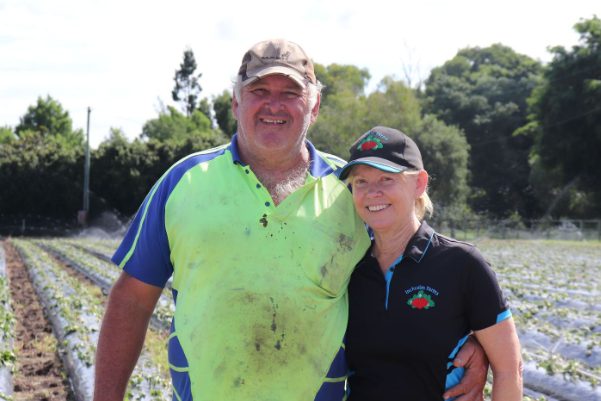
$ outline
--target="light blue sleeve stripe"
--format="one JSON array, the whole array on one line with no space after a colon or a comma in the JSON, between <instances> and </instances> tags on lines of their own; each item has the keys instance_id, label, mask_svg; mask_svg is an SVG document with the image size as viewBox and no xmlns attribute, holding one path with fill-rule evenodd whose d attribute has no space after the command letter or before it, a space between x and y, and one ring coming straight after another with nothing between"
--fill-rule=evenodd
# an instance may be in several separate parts
<instances>
[{"instance_id":1,"label":"light blue sleeve stripe","mask_svg":"<svg viewBox=\"0 0 601 401\"><path fill-rule=\"evenodd\" d=\"M507 310L499 314L498 314L496 323L498 323L511 317L512 317L512 314L510 310L508 308Z\"/></svg>"},{"instance_id":2,"label":"light blue sleeve stripe","mask_svg":"<svg viewBox=\"0 0 601 401\"><path fill-rule=\"evenodd\" d=\"M452 370L446 377L445 390L447 390L452 387L456 385L460 382L464 375L465 370L463 367L459 367ZM467 341L469 335L468 335L459 340L458 344L449 356L450 360L454 358L463 344ZM447 364L447 369L450 369L452 365L452 361ZM454 397L448 400L453 400L457 397Z\"/></svg>"},{"instance_id":3,"label":"light blue sleeve stripe","mask_svg":"<svg viewBox=\"0 0 601 401\"><path fill-rule=\"evenodd\" d=\"M455 368L451 373L447 375L445 386L445 390L447 390L456 385L460 382L464 375L465 370L462 366L461 368ZM453 400L457 397L453 397L447 400L449 401Z\"/></svg>"},{"instance_id":4,"label":"light blue sleeve stripe","mask_svg":"<svg viewBox=\"0 0 601 401\"><path fill-rule=\"evenodd\" d=\"M461 347L467 340L469 336L470 335L468 335L463 338L459 340L458 344L449 356L450 359L454 359L458 351Z\"/></svg>"}]
</instances>

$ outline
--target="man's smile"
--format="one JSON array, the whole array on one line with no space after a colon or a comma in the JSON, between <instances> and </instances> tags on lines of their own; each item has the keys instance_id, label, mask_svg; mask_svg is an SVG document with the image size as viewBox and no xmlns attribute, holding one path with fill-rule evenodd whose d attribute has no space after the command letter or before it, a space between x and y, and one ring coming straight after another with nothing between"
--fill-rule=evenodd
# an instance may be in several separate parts
<instances>
[{"instance_id":1,"label":"man's smile","mask_svg":"<svg viewBox=\"0 0 601 401\"><path fill-rule=\"evenodd\" d=\"M287 122L285 121L280 119L276 119L260 118L259 120L264 123L273 124L284 124Z\"/></svg>"}]
</instances>

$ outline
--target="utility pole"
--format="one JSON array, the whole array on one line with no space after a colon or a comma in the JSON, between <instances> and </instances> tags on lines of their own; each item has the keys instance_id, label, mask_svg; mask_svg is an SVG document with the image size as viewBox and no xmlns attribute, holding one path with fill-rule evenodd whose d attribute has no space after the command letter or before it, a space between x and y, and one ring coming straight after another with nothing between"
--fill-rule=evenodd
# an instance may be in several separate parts
<instances>
[{"instance_id":1,"label":"utility pole","mask_svg":"<svg viewBox=\"0 0 601 401\"><path fill-rule=\"evenodd\" d=\"M91 109L92 108L88 107L87 121L86 146L85 158L84 175L84 182L83 205L83 210L80 211L78 215L78 223L85 226L87 224L89 208L89 182L90 160L89 136L90 126L90 117Z\"/></svg>"}]
</instances>

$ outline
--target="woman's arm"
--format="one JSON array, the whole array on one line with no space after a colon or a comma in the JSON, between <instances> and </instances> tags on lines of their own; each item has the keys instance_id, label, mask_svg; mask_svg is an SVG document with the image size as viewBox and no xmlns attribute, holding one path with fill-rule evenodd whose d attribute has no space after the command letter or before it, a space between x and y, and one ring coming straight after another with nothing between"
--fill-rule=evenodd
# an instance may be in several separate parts
<instances>
[{"instance_id":1,"label":"woman's arm","mask_svg":"<svg viewBox=\"0 0 601 401\"><path fill-rule=\"evenodd\" d=\"M519 341L517 335L513 319L509 318L494 325L482 330L476 331L475 335L484 349L490 362L493 375L493 384L492 401L522 401L523 385L522 374L523 368Z\"/></svg>"}]
</instances>

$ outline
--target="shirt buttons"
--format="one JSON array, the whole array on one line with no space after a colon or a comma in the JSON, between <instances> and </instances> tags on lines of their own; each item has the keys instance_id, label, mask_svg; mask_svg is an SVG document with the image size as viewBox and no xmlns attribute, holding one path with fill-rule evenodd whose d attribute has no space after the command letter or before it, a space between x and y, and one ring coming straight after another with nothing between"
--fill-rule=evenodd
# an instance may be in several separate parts
<instances>
[{"instance_id":1,"label":"shirt buttons","mask_svg":"<svg viewBox=\"0 0 601 401\"><path fill-rule=\"evenodd\" d=\"M247 169L245 169L246 174L249 174L249 170Z\"/></svg>"},{"instance_id":2,"label":"shirt buttons","mask_svg":"<svg viewBox=\"0 0 601 401\"><path fill-rule=\"evenodd\" d=\"M256 184L256 188L259 188L257 189L261 188L261 185L260 184Z\"/></svg>"},{"instance_id":3,"label":"shirt buttons","mask_svg":"<svg viewBox=\"0 0 601 401\"><path fill-rule=\"evenodd\" d=\"M269 207L270 206L270 202L265 202L265 206Z\"/></svg>"}]
</instances>

